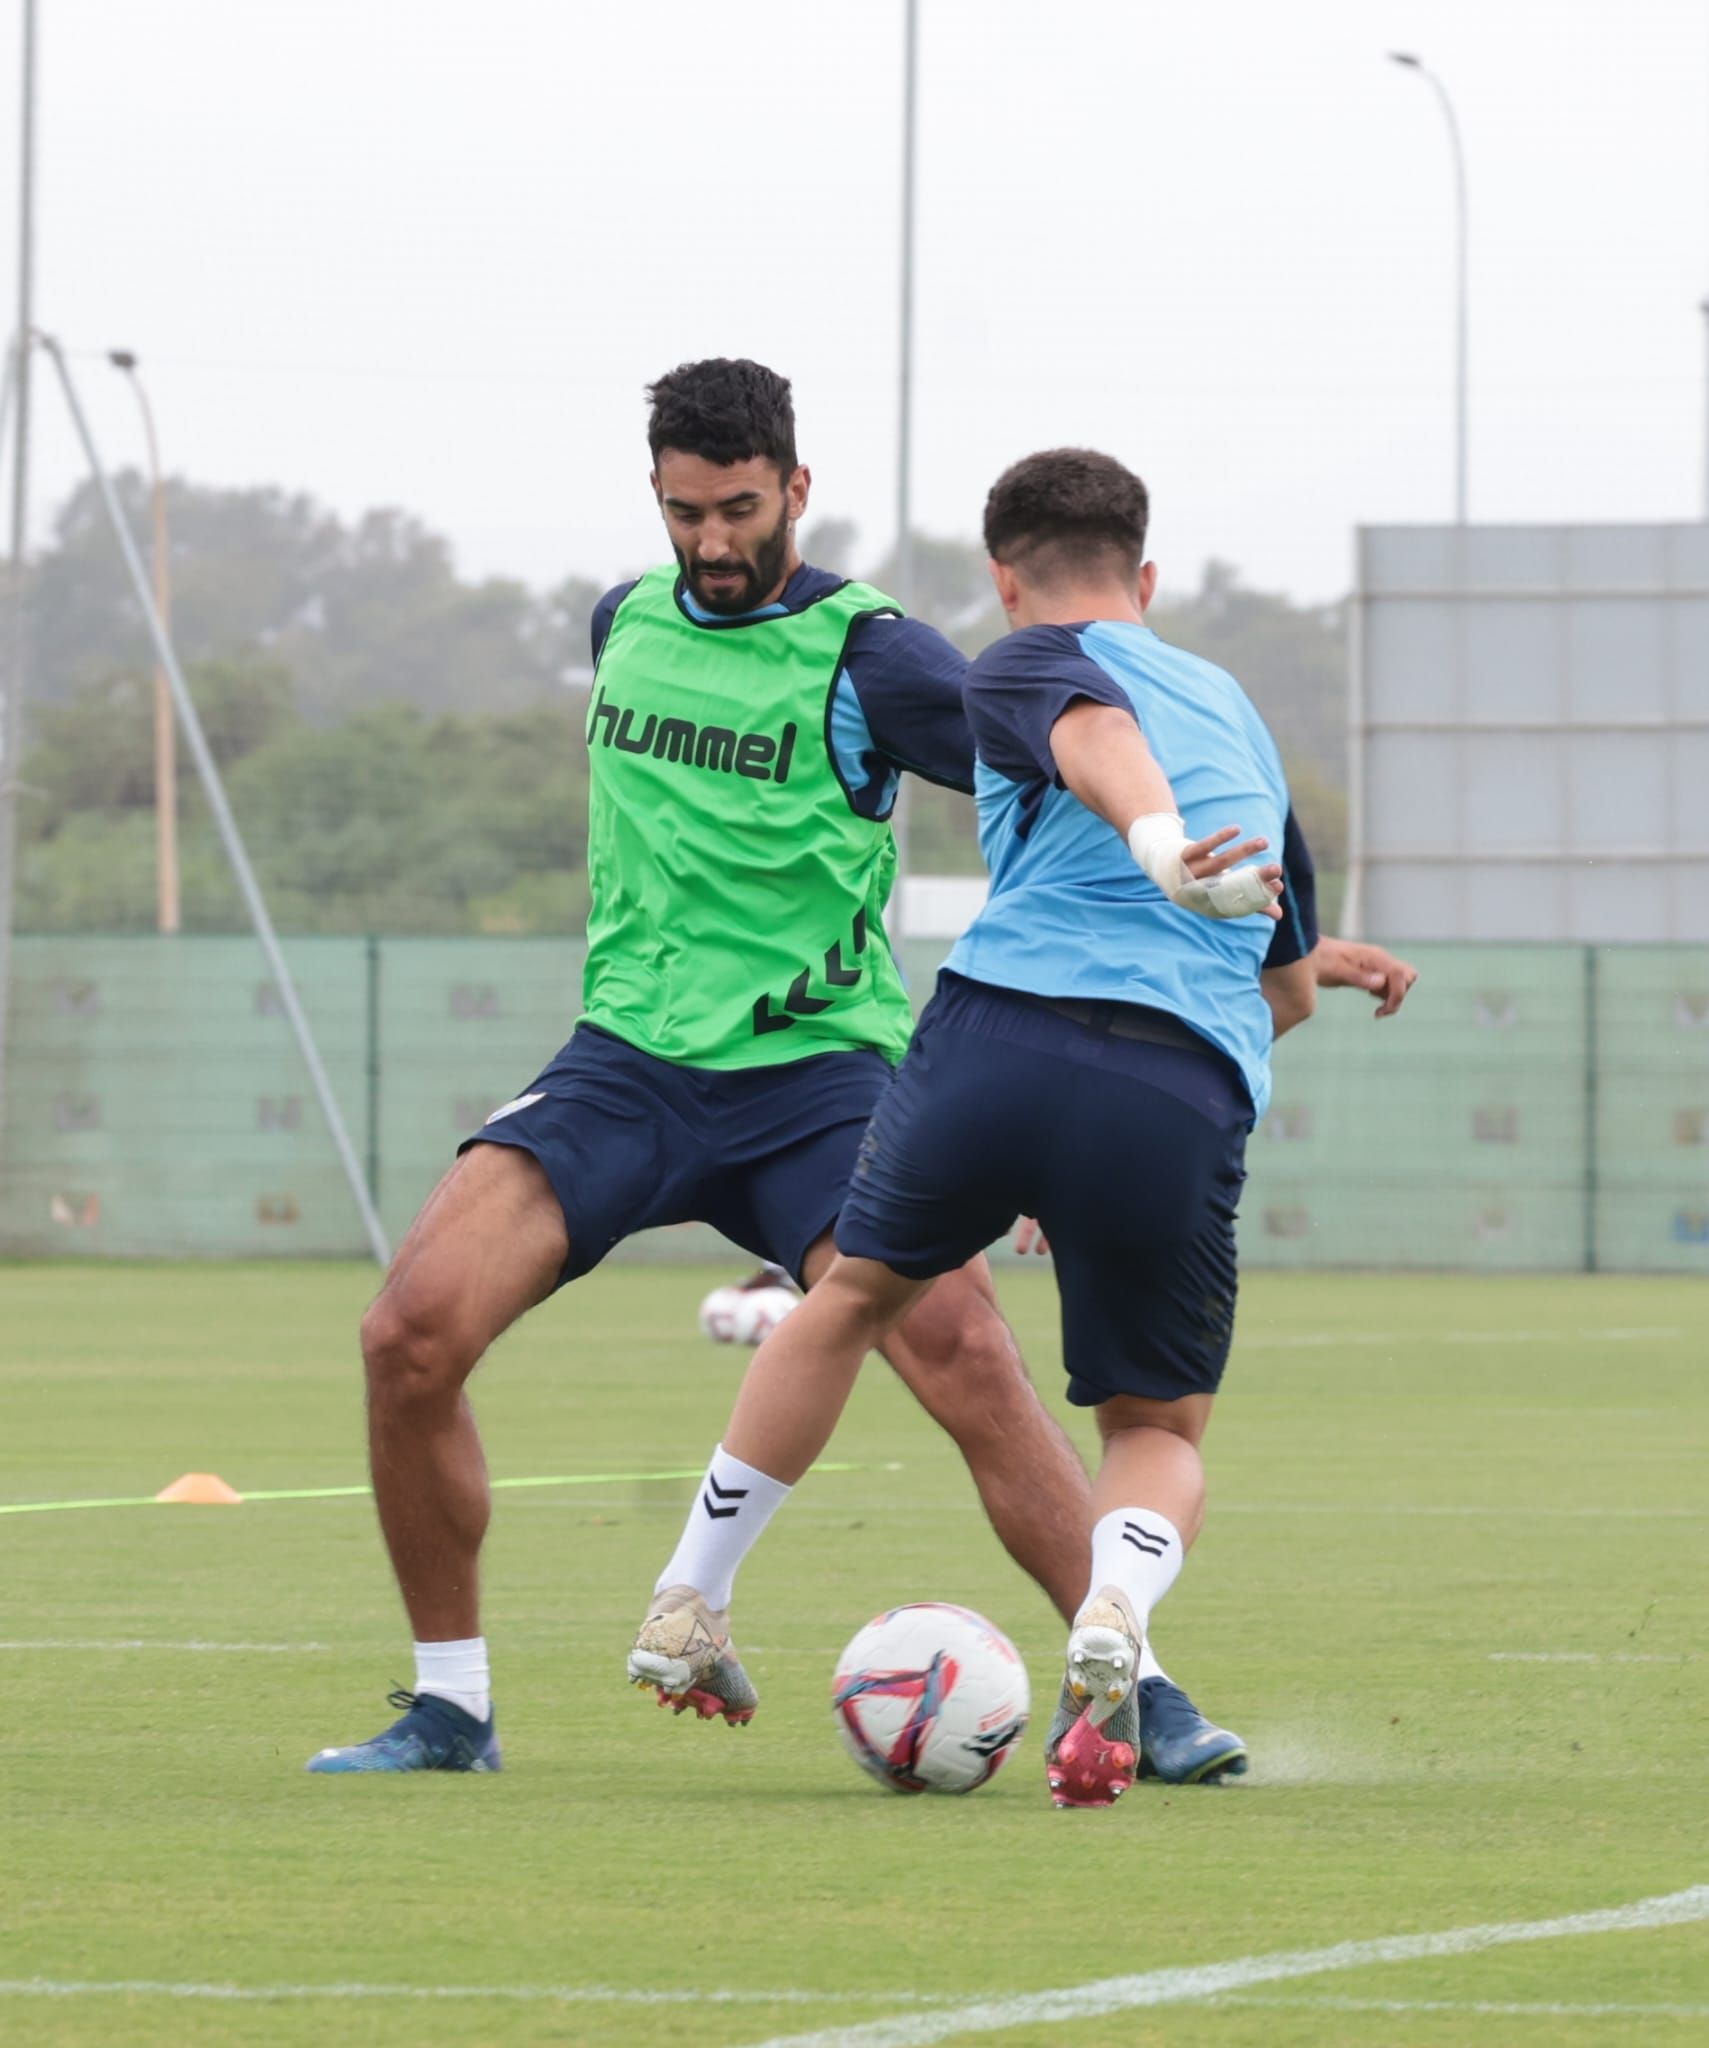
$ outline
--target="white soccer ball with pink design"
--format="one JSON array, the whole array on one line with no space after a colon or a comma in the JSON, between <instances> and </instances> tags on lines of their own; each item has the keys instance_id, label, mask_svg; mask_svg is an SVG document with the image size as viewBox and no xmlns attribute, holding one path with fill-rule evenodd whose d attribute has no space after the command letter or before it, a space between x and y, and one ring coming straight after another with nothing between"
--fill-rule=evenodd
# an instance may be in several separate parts
<instances>
[{"instance_id":1,"label":"white soccer ball with pink design","mask_svg":"<svg viewBox=\"0 0 1709 2048\"><path fill-rule=\"evenodd\" d=\"M841 1741L857 1763L882 1784L900 1792L966 1793L986 1783L1013 1751L1026 1728L1031 1694L1024 1666L1010 1639L982 1616L961 1606L927 1601L899 1607L878 1616L855 1636L837 1662L831 1700Z\"/></svg>"}]
</instances>

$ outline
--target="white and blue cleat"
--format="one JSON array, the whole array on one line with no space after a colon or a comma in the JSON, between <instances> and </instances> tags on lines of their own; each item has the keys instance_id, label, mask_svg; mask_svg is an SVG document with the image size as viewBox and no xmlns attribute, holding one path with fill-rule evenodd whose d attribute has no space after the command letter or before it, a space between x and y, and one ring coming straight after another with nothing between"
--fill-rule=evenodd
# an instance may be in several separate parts
<instances>
[{"instance_id":1,"label":"white and blue cleat","mask_svg":"<svg viewBox=\"0 0 1709 2048\"><path fill-rule=\"evenodd\" d=\"M308 1772L318 1774L429 1771L496 1772L502 1767L494 1714L481 1722L454 1703L435 1695L398 1690L388 1695L388 1703L405 1710L398 1721L378 1735L360 1744L322 1749L305 1765Z\"/></svg>"}]
</instances>

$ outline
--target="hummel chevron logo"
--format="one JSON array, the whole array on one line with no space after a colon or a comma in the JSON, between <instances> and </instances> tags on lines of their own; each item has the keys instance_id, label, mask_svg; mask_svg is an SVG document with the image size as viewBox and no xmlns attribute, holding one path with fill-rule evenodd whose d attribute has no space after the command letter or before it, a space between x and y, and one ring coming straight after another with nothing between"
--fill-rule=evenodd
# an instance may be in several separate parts
<instances>
[{"instance_id":1,"label":"hummel chevron logo","mask_svg":"<svg viewBox=\"0 0 1709 2048\"><path fill-rule=\"evenodd\" d=\"M780 1008L765 994L757 998L753 1007L753 1030L756 1037L792 1028L796 1019L814 1017L833 1007L834 998L820 998L809 993L810 969L803 968L794 978ZM856 914L852 929L852 948L857 963L851 968L844 963L841 941L833 944L824 954L823 981L831 989L846 989L858 986L862 972L860 957L866 950L868 933L865 910Z\"/></svg>"},{"instance_id":2,"label":"hummel chevron logo","mask_svg":"<svg viewBox=\"0 0 1709 2048\"><path fill-rule=\"evenodd\" d=\"M738 1514L740 1502L746 1498L749 1490L744 1488L723 1489L709 1473L706 1482L708 1491L702 1493L701 1503L709 1518L716 1519L730 1518ZM713 1497L722 1502L731 1502L731 1505L713 1506Z\"/></svg>"},{"instance_id":3,"label":"hummel chevron logo","mask_svg":"<svg viewBox=\"0 0 1709 2048\"><path fill-rule=\"evenodd\" d=\"M849 988L857 985L861 975L861 968L858 962L852 969L843 965L840 944L834 944L826 951L824 967L824 978L828 986L839 988Z\"/></svg>"},{"instance_id":4,"label":"hummel chevron logo","mask_svg":"<svg viewBox=\"0 0 1709 2048\"><path fill-rule=\"evenodd\" d=\"M1153 1557L1161 1557L1168 1548L1168 1538L1160 1532L1153 1532L1134 1522L1126 1522L1124 1526L1122 1539L1144 1553Z\"/></svg>"},{"instance_id":5,"label":"hummel chevron logo","mask_svg":"<svg viewBox=\"0 0 1709 2048\"><path fill-rule=\"evenodd\" d=\"M774 1011L768 998L763 995L754 1004L754 1032L759 1035L791 1028L797 1016L810 1017L833 1007L831 999L815 998L808 993L808 971L803 969L792 983L785 999L782 1011Z\"/></svg>"}]
</instances>

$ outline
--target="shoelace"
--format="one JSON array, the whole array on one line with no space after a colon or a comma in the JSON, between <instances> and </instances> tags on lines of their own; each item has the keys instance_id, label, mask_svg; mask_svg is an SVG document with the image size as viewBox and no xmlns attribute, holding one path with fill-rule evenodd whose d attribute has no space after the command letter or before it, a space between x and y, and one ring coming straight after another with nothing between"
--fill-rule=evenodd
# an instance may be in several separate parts
<instances>
[{"instance_id":1,"label":"shoelace","mask_svg":"<svg viewBox=\"0 0 1709 2048\"><path fill-rule=\"evenodd\" d=\"M420 1703L418 1695L404 1688L397 1688L387 1694L387 1704L403 1711L413 1710Z\"/></svg>"}]
</instances>

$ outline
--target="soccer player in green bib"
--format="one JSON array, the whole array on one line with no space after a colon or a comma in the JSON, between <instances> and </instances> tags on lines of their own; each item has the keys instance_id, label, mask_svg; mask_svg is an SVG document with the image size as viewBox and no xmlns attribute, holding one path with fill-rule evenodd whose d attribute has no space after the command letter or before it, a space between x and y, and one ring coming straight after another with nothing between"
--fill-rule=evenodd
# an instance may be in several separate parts
<instances>
[{"instance_id":1,"label":"soccer player in green bib","mask_svg":"<svg viewBox=\"0 0 1709 2048\"><path fill-rule=\"evenodd\" d=\"M794 539L811 481L797 457L789 382L752 361L715 359L679 367L651 387L652 482L676 559L609 593L594 616L595 676L590 698L589 924L583 1012L569 1042L534 1081L471 1137L413 1225L363 1326L372 1474L380 1521L415 1637L415 1688L393 1696L402 1717L374 1739L313 1757L312 1771L493 1770L500 1760L479 1604L478 1559L491 1508L484 1458L464 1384L489 1345L523 1314L640 1229L699 1219L811 1286L834 1258L833 1231L867 1121L910 1037L913 1017L882 924L897 861L890 820L903 771L972 792L975 750L962 705L965 658L877 590L803 564ZM1086 1583L1088 1482L1077 1455L1037 1398L979 1259L939 1280L887 1342L884 1355L964 1454L997 1535L1066 1616ZM677 1618L682 1634L717 1644L714 1673L692 1704L741 1723L756 1705L703 1559L673 1561L660 1586L691 1583L708 1595ZM749 1527L786 1489L718 1452L697 1497L713 1540L738 1499ZM1183 1695L1174 1729L1197 1777L1244 1766L1243 1745L1201 1719Z\"/></svg>"}]
</instances>

